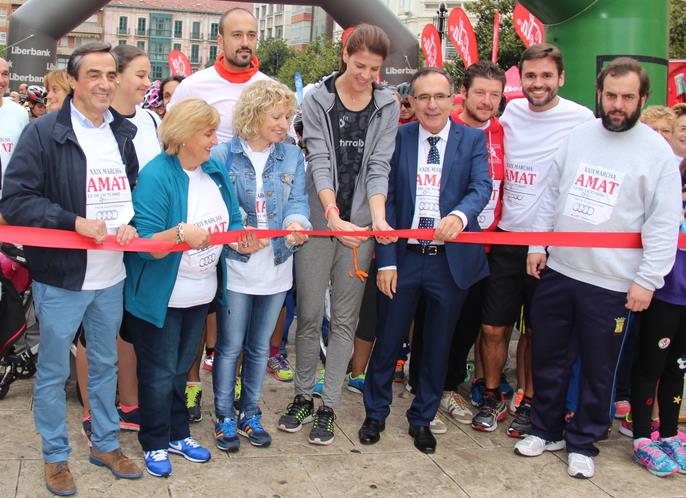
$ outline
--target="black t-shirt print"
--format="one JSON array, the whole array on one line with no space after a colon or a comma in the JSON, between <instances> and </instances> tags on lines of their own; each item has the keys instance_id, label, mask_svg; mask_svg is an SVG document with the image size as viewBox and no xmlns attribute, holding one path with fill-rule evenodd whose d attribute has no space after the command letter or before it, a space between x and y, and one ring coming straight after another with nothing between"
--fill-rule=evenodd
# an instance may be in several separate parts
<instances>
[{"instance_id":1,"label":"black t-shirt print","mask_svg":"<svg viewBox=\"0 0 686 498\"><path fill-rule=\"evenodd\" d=\"M356 112L348 110L343 104L336 93L336 114L338 118L339 142L336 151L338 188L336 199L336 203L340 211L340 217L346 221L350 221L352 203L356 179L359 173L362 161L365 144L366 134L375 105L373 98L365 109Z\"/></svg>"}]
</instances>

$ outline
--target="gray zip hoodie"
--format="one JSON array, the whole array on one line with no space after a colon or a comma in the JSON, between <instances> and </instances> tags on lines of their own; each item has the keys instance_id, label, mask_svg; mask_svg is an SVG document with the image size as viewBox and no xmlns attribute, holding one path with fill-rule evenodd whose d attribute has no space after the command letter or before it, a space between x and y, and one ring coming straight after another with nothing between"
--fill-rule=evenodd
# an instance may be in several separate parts
<instances>
[{"instance_id":1,"label":"gray zip hoodie","mask_svg":"<svg viewBox=\"0 0 686 498\"><path fill-rule=\"evenodd\" d=\"M669 146L660 136L641 122L626 132L609 132L597 118L574 128L556 155L534 226L535 231L578 232L641 232L643 249L628 249L549 247L548 267L571 278L613 291L626 292L633 281L648 290L661 288L674 263L679 229L681 204L680 175ZM529 253L544 253L543 248L531 246Z\"/></svg>"},{"instance_id":2,"label":"gray zip hoodie","mask_svg":"<svg viewBox=\"0 0 686 498\"><path fill-rule=\"evenodd\" d=\"M334 126L331 120L331 113L335 103L335 95L333 85L337 72L321 80L308 94L302 104L303 132L303 141L308 151L307 160L307 187L310 211L310 220L315 230L327 230L327 224L318 194L322 189L330 189L337 193L337 170L335 136ZM394 95L390 90L381 88L375 84L373 94L375 109L372 114L366 136L361 168L356 179L351 211L351 223L363 227L371 224L371 214L369 208L368 198L378 194L387 195L390 160L394 151L399 115L399 106Z\"/></svg>"}]
</instances>

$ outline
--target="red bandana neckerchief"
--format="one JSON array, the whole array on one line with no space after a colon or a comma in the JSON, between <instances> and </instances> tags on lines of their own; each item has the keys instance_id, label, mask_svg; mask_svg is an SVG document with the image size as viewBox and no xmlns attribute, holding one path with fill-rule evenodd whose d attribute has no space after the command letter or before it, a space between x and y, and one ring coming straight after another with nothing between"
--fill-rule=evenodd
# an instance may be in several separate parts
<instances>
[{"instance_id":1,"label":"red bandana neckerchief","mask_svg":"<svg viewBox=\"0 0 686 498\"><path fill-rule=\"evenodd\" d=\"M224 53L222 50L219 54L214 64L214 67L218 74L224 79L232 83L246 83L259 69L259 61L256 56L252 56L251 65L247 70L241 71L234 71L227 69L224 63Z\"/></svg>"}]
</instances>

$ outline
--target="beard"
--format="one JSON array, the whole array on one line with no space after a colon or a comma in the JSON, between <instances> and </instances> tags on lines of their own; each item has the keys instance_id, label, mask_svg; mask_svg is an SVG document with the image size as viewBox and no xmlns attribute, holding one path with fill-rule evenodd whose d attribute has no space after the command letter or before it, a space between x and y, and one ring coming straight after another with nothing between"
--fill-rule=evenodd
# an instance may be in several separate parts
<instances>
[{"instance_id":1,"label":"beard","mask_svg":"<svg viewBox=\"0 0 686 498\"><path fill-rule=\"evenodd\" d=\"M230 55L225 52L225 58L233 65L237 67L242 68L248 67L251 65L253 54L252 50L248 48L243 47L238 50L249 50L250 54L247 59L243 59L242 56L235 52Z\"/></svg>"},{"instance_id":2,"label":"beard","mask_svg":"<svg viewBox=\"0 0 686 498\"><path fill-rule=\"evenodd\" d=\"M630 115L623 113L624 119L621 123L617 124L613 123L610 114L606 112L601 102L600 109L600 115L602 123L605 129L612 132L624 132L634 127L640 118L641 110L640 106L637 106L636 110Z\"/></svg>"},{"instance_id":3,"label":"beard","mask_svg":"<svg viewBox=\"0 0 686 498\"><path fill-rule=\"evenodd\" d=\"M538 99L538 100L531 96L529 92L523 92L526 98L530 104L534 107L544 107L553 101L557 97L558 93L557 89L555 90L549 87L549 91L546 96L542 99Z\"/></svg>"}]
</instances>

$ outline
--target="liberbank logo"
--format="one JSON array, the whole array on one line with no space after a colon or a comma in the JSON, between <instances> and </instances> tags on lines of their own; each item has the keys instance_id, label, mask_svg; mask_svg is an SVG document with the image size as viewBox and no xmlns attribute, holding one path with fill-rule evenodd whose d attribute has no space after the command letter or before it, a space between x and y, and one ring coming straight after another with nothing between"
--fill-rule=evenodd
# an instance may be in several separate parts
<instances>
[{"instance_id":1,"label":"liberbank logo","mask_svg":"<svg viewBox=\"0 0 686 498\"><path fill-rule=\"evenodd\" d=\"M38 50L32 47L30 48L23 48L16 46L11 48L11 54L14 55L43 56L41 57L52 57L52 53L50 49Z\"/></svg>"}]
</instances>

